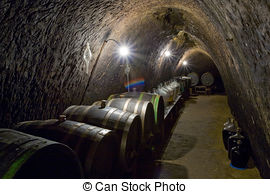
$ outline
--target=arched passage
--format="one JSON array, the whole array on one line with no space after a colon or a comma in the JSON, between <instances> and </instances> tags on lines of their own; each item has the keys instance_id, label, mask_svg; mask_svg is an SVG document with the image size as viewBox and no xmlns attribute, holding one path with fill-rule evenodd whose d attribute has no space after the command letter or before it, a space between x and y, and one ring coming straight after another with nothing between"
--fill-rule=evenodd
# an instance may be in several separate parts
<instances>
[{"instance_id":1,"label":"arched passage","mask_svg":"<svg viewBox=\"0 0 270 194\"><path fill-rule=\"evenodd\" d=\"M35 119L42 119L55 117L70 105L79 103L85 89L92 65L104 40L113 38L130 44L134 52L134 56L131 60L134 72L145 79L145 90L150 89L158 83L171 77L182 56L186 50L196 46L206 51L210 55L217 66L223 80L231 109L242 127L249 135L261 173L265 177L269 177L270 156L268 151L270 146L270 123L269 80L268 75L270 71L269 62L269 4L265 1L216 1L208 0L204 1L194 0L189 1L169 0L160 1L156 0L86 1L81 0L75 1L68 0L57 2L51 0L45 1L34 1L27 0L23 2L4 0L0 3L0 11L1 32L0 37L1 79L1 109L0 113L1 127L8 127L20 121ZM114 54L115 47L110 43L104 50L97 67L94 77L87 90L84 104L89 104L98 99L106 98L109 94L124 91L124 68ZM157 68L160 61L160 54L169 43L176 52L175 57L170 61L163 61L161 68ZM86 47L90 49L92 56L90 62L85 62L84 55ZM187 39L176 38L182 30L192 36Z\"/></svg>"}]
</instances>

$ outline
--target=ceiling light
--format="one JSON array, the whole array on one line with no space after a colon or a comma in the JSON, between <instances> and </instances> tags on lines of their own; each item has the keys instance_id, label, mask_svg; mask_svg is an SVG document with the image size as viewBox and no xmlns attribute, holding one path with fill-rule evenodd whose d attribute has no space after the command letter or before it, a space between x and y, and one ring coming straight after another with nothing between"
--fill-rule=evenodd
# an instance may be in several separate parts
<instances>
[{"instance_id":1,"label":"ceiling light","mask_svg":"<svg viewBox=\"0 0 270 194\"><path fill-rule=\"evenodd\" d=\"M119 54L123 57L128 56L129 55L129 51L128 47L124 46L121 46L119 49Z\"/></svg>"},{"instance_id":2,"label":"ceiling light","mask_svg":"<svg viewBox=\"0 0 270 194\"><path fill-rule=\"evenodd\" d=\"M167 50L167 52L166 50L164 54L166 58L167 57L171 56L171 52Z\"/></svg>"},{"instance_id":3,"label":"ceiling light","mask_svg":"<svg viewBox=\"0 0 270 194\"><path fill-rule=\"evenodd\" d=\"M183 61L183 65L185 66L189 64L188 63L187 61Z\"/></svg>"}]
</instances>

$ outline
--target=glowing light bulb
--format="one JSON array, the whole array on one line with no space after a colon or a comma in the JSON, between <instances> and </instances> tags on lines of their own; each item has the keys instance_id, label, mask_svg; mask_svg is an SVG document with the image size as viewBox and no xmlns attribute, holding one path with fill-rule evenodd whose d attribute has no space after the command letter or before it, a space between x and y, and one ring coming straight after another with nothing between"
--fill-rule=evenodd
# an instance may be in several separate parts
<instances>
[{"instance_id":1,"label":"glowing light bulb","mask_svg":"<svg viewBox=\"0 0 270 194\"><path fill-rule=\"evenodd\" d=\"M167 57L171 56L171 52L167 50L167 52L166 50L164 54L166 58Z\"/></svg>"},{"instance_id":2,"label":"glowing light bulb","mask_svg":"<svg viewBox=\"0 0 270 194\"><path fill-rule=\"evenodd\" d=\"M183 65L185 66L189 63L187 61L183 61Z\"/></svg>"},{"instance_id":3,"label":"glowing light bulb","mask_svg":"<svg viewBox=\"0 0 270 194\"><path fill-rule=\"evenodd\" d=\"M121 46L119 49L119 54L124 57L129 55L129 51L128 47L124 46Z\"/></svg>"}]
</instances>

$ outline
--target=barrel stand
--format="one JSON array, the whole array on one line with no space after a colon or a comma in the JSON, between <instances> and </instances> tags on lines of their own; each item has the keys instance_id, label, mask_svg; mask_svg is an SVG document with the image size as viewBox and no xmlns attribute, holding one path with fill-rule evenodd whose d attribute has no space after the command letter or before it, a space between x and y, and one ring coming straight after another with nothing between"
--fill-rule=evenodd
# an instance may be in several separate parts
<instances>
[{"instance_id":1,"label":"barrel stand","mask_svg":"<svg viewBox=\"0 0 270 194\"><path fill-rule=\"evenodd\" d=\"M211 88L206 86L195 86L195 93L198 94L208 95L211 94Z\"/></svg>"}]
</instances>

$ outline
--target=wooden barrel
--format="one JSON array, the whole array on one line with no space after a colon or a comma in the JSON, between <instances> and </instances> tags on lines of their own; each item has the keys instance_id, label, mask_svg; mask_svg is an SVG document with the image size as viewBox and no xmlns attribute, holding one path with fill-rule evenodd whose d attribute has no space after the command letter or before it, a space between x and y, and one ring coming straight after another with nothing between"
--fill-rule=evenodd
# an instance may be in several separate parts
<instances>
[{"instance_id":1,"label":"wooden barrel","mask_svg":"<svg viewBox=\"0 0 270 194\"><path fill-rule=\"evenodd\" d=\"M102 107L94 105L90 106L80 106L74 105L66 109L63 113L63 115L66 115L67 119L90 124L109 129L115 130L121 139L119 155L119 160L118 162L122 170L126 172L129 172L133 170L136 163L136 158L140 144L142 129L140 116L129 112L125 112L116 108L108 107L100 108Z\"/></svg>"},{"instance_id":2,"label":"wooden barrel","mask_svg":"<svg viewBox=\"0 0 270 194\"><path fill-rule=\"evenodd\" d=\"M62 144L42 138L19 132L14 130L8 129L0 129L0 178L25 178L29 179L46 178L82 178L82 172L81 168L80 163L75 153L68 147Z\"/></svg>"},{"instance_id":3,"label":"wooden barrel","mask_svg":"<svg viewBox=\"0 0 270 194\"><path fill-rule=\"evenodd\" d=\"M202 85L209 87L213 85L215 81L215 79L212 73L209 72L205 72L203 75L202 73L201 80Z\"/></svg>"},{"instance_id":4,"label":"wooden barrel","mask_svg":"<svg viewBox=\"0 0 270 194\"><path fill-rule=\"evenodd\" d=\"M174 89L169 85L164 85L163 88L166 92L167 91L170 96L168 100L168 105L172 104L174 100Z\"/></svg>"},{"instance_id":5,"label":"wooden barrel","mask_svg":"<svg viewBox=\"0 0 270 194\"><path fill-rule=\"evenodd\" d=\"M118 152L118 148L119 142L116 134L110 130L78 122L68 120L61 122L55 118L50 120L40 121L41 120L21 122L16 125L15 129L20 131L34 135L43 137L52 140L60 142L67 145L74 150L74 152L78 155L80 160L83 167L84 173L86 178L108 178L112 177L112 169L116 162Z\"/></svg>"},{"instance_id":6,"label":"wooden barrel","mask_svg":"<svg viewBox=\"0 0 270 194\"><path fill-rule=\"evenodd\" d=\"M109 100L115 98L135 98L139 100L149 101L153 104L154 110L155 123L156 125L155 129L154 134L163 134L164 113L164 101L162 96L153 94L152 93L138 92L128 92L121 94L116 94L112 95L107 99Z\"/></svg>"},{"instance_id":7,"label":"wooden barrel","mask_svg":"<svg viewBox=\"0 0 270 194\"><path fill-rule=\"evenodd\" d=\"M186 76L181 76L180 79L183 83L184 90L183 91L183 96L186 98L190 97L189 96L189 92L191 85L191 78Z\"/></svg>"},{"instance_id":8,"label":"wooden barrel","mask_svg":"<svg viewBox=\"0 0 270 194\"><path fill-rule=\"evenodd\" d=\"M183 95L185 91L185 82L181 77L177 77L176 79L179 84L180 90L180 94Z\"/></svg>"},{"instance_id":9,"label":"wooden barrel","mask_svg":"<svg viewBox=\"0 0 270 194\"><path fill-rule=\"evenodd\" d=\"M174 101L175 101L180 93L180 84L176 81L175 77L170 84L172 88L173 86L174 90Z\"/></svg>"},{"instance_id":10,"label":"wooden barrel","mask_svg":"<svg viewBox=\"0 0 270 194\"><path fill-rule=\"evenodd\" d=\"M170 105L169 104L171 96L169 92L162 86L163 87L159 86L158 88L153 90L153 94L156 95L157 95L161 96L164 102L164 106L166 107Z\"/></svg>"},{"instance_id":11,"label":"wooden barrel","mask_svg":"<svg viewBox=\"0 0 270 194\"><path fill-rule=\"evenodd\" d=\"M191 86L193 87L199 84L199 80L200 81L198 73L194 72L192 72L190 73L186 76L191 77Z\"/></svg>"},{"instance_id":12,"label":"wooden barrel","mask_svg":"<svg viewBox=\"0 0 270 194\"><path fill-rule=\"evenodd\" d=\"M153 131L154 134L155 127L155 123L153 106L151 102L130 98L116 98L108 101L107 102L106 106L113 107L117 108L121 110L126 111L140 115L140 116L142 123L142 144L145 146L151 146L150 138Z\"/></svg>"}]
</instances>

